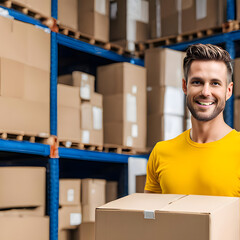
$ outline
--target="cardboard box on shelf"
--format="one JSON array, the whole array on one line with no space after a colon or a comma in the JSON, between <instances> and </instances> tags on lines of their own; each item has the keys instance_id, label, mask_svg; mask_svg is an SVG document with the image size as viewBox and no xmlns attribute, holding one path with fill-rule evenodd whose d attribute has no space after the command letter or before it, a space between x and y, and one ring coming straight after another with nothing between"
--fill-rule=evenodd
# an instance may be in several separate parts
<instances>
[{"instance_id":1,"label":"cardboard box on shelf","mask_svg":"<svg viewBox=\"0 0 240 240\"><path fill-rule=\"evenodd\" d=\"M62 206L75 205L79 205L80 203L81 182L81 180L79 179L60 179L59 184L59 205Z\"/></svg>"},{"instance_id":2,"label":"cardboard box on shelf","mask_svg":"<svg viewBox=\"0 0 240 240\"><path fill-rule=\"evenodd\" d=\"M81 130L81 143L86 144L101 146L103 146L103 129L101 130Z\"/></svg>"},{"instance_id":3,"label":"cardboard box on shelf","mask_svg":"<svg viewBox=\"0 0 240 240\"><path fill-rule=\"evenodd\" d=\"M1 228L0 235L0 239L5 240L14 240L19 239L30 240L34 239L35 240L49 240L49 217L36 217L26 216L20 217L0 216L0 230Z\"/></svg>"},{"instance_id":4,"label":"cardboard box on shelf","mask_svg":"<svg viewBox=\"0 0 240 240\"><path fill-rule=\"evenodd\" d=\"M80 205L76 206L78 205L74 206L64 206L59 209L59 230L74 229L76 229L78 225L80 225L82 222L82 214L81 207Z\"/></svg>"},{"instance_id":5,"label":"cardboard box on shelf","mask_svg":"<svg viewBox=\"0 0 240 240\"><path fill-rule=\"evenodd\" d=\"M62 84L58 84L57 86L58 94L58 106L68 107L73 108L78 108L79 110L81 101L79 94L79 87L70 86Z\"/></svg>"},{"instance_id":6,"label":"cardboard box on shelf","mask_svg":"<svg viewBox=\"0 0 240 240\"><path fill-rule=\"evenodd\" d=\"M184 100L184 94L182 88L178 88L169 86L163 87L156 86L152 86L147 88L147 113L148 115L155 114L172 114L182 116L184 116L185 111Z\"/></svg>"},{"instance_id":7,"label":"cardboard box on shelf","mask_svg":"<svg viewBox=\"0 0 240 240\"><path fill-rule=\"evenodd\" d=\"M50 119L49 112L49 104L45 103L30 101L22 99L13 98L5 97L0 97L0 110L2 114L0 121L0 129L9 132L18 133L20 132L26 135L34 135L36 136L41 135L48 136L50 131L49 120Z\"/></svg>"},{"instance_id":8,"label":"cardboard box on shelf","mask_svg":"<svg viewBox=\"0 0 240 240\"><path fill-rule=\"evenodd\" d=\"M105 0L94 0L88 1L82 0L78 0L78 30L83 33L87 34L94 37L95 39L107 42L109 41L109 1Z\"/></svg>"},{"instance_id":9,"label":"cardboard box on shelf","mask_svg":"<svg viewBox=\"0 0 240 240\"><path fill-rule=\"evenodd\" d=\"M135 239L142 240L148 238L154 240L158 240L160 235L162 239L168 239L177 240L181 239L188 240L196 239L207 240L239 239L239 198L209 196L162 194L146 194L136 193L112 202L97 208L96 213L96 240L104 240Z\"/></svg>"},{"instance_id":10,"label":"cardboard box on shelf","mask_svg":"<svg viewBox=\"0 0 240 240\"><path fill-rule=\"evenodd\" d=\"M34 207L13 208L8 210L1 210L0 215L8 216L13 217L31 216L36 216L41 217L45 215L45 205L42 206Z\"/></svg>"},{"instance_id":11,"label":"cardboard box on shelf","mask_svg":"<svg viewBox=\"0 0 240 240\"><path fill-rule=\"evenodd\" d=\"M118 197L118 182L116 181L107 181L106 184L106 203L117 199Z\"/></svg>"},{"instance_id":12,"label":"cardboard box on shelf","mask_svg":"<svg viewBox=\"0 0 240 240\"><path fill-rule=\"evenodd\" d=\"M168 114L163 115L159 114L153 114L147 116L147 127L148 125L147 132L147 146L149 147L153 147L157 142L165 140L168 140L176 137L183 132L184 123L184 119L183 116L172 115Z\"/></svg>"},{"instance_id":13,"label":"cardboard box on shelf","mask_svg":"<svg viewBox=\"0 0 240 240\"><path fill-rule=\"evenodd\" d=\"M81 137L80 126L80 121L81 123L80 116L80 107L78 108L68 107L62 106L58 106L58 136L59 140L66 141L79 141Z\"/></svg>"},{"instance_id":14,"label":"cardboard box on shelf","mask_svg":"<svg viewBox=\"0 0 240 240\"><path fill-rule=\"evenodd\" d=\"M60 23L61 24L74 30L78 30L78 1L76 0L70 0L72 1L66 0L59 0L58 3L58 19Z\"/></svg>"},{"instance_id":15,"label":"cardboard box on shelf","mask_svg":"<svg viewBox=\"0 0 240 240\"><path fill-rule=\"evenodd\" d=\"M95 240L95 223L93 222L88 222L80 224L76 230L74 230L73 235L73 239L71 240Z\"/></svg>"},{"instance_id":16,"label":"cardboard box on shelf","mask_svg":"<svg viewBox=\"0 0 240 240\"><path fill-rule=\"evenodd\" d=\"M147 86L169 86L181 88L182 84L183 72L182 66L185 53L178 51L169 49L153 48L155 49L150 49L146 50L145 55L145 66L147 70Z\"/></svg>"},{"instance_id":17,"label":"cardboard box on shelf","mask_svg":"<svg viewBox=\"0 0 240 240\"><path fill-rule=\"evenodd\" d=\"M64 74L66 75L62 75L58 76L58 84L62 84L71 86L75 86L73 85L73 81L72 74Z\"/></svg>"},{"instance_id":18,"label":"cardboard box on shelf","mask_svg":"<svg viewBox=\"0 0 240 240\"><path fill-rule=\"evenodd\" d=\"M58 232L58 239L61 240L73 240L72 237L72 231L74 230L62 230Z\"/></svg>"},{"instance_id":19,"label":"cardboard box on shelf","mask_svg":"<svg viewBox=\"0 0 240 240\"><path fill-rule=\"evenodd\" d=\"M91 104L91 105L102 108L103 106L103 95L95 92L93 92L91 98L90 102Z\"/></svg>"},{"instance_id":20,"label":"cardboard box on shelf","mask_svg":"<svg viewBox=\"0 0 240 240\"><path fill-rule=\"evenodd\" d=\"M82 221L85 222L95 222L95 209L99 206L105 204L106 200L105 198L106 180L98 179L82 179L82 211L83 217Z\"/></svg>"},{"instance_id":21,"label":"cardboard box on shelf","mask_svg":"<svg viewBox=\"0 0 240 240\"><path fill-rule=\"evenodd\" d=\"M136 193L144 193L144 191L146 180L146 175L137 175L136 178Z\"/></svg>"},{"instance_id":22,"label":"cardboard box on shelf","mask_svg":"<svg viewBox=\"0 0 240 240\"><path fill-rule=\"evenodd\" d=\"M37 206L45 207L46 186L46 169L43 167L0 167L0 185L1 183L0 192L1 197L0 200L0 208L2 209L18 207L39 207Z\"/></svg>"}]
</instances>

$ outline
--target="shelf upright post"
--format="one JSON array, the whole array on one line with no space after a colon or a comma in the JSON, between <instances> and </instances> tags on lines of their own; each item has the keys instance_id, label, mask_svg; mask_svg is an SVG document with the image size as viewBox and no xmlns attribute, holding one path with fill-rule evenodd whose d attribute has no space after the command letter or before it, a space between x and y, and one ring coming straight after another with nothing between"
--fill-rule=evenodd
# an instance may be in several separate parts
<instances>
[{"instance_id":1,"label":"shelf upright post","mask_svg":"<svg viewBox=\"0 0 240 240\"><path fill-rule=\"evenodd\" d=\"M231 127L233 128L234 126L234 96L232 95L230 99L226 102L226 106L224 111L224 115L226 123ZM227 39L226 43L226 49L229 53L232 59L235 59L235 46L234 41L230 40L232 39Z\"/></svg>"},{"instance_id":2,"label":"shelf upright post","mask_svg":"<svg viewBox=\"0 0 240 240\"><path fill-rule=\"evenodd\" d=\"M236 0L227 0L227 19L228 21L233 20L235 20L236 16L235 17L236 13L235 15L236 4Z\"/></svg>"},{"instance_id":3,"label":"shelf upright post","mask_svg":"<svg viewBox=\"0 0 240 240\"><path fill-rule=\"evenodd\" d=\"M51 0L51 16L56 19L58 19L58 0Z\"/></svg>"}]
</instances>

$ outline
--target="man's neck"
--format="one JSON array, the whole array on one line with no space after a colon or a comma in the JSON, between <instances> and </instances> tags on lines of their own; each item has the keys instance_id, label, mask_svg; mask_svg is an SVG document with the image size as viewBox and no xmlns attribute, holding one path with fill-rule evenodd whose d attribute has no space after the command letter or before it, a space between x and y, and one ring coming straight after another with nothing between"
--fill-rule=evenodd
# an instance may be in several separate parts
<instances>
[{"instance_id":1,"label":"man's neck","mask_svg":"<svg viewBox=\"0 0 240 240\"><path fill-rule=\"evenodd\" d=\"M204 143L213 142L219 140L232 131L232 128L230 127L224 122L222 113L220 115L213 119L213 120L205 122L203 121L199 121L192 117L191 119L192 123L192 128L190 133L191 139L195 142L200 143Z\"/></svg>"}]
</instances>

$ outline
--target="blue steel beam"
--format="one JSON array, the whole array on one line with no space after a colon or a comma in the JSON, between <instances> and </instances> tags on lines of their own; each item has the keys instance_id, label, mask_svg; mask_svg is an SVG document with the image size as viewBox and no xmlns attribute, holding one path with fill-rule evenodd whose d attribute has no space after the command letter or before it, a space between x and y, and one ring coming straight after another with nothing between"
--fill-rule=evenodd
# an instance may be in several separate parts
<instances>
[{"instance_id":1,"label":"blue steel beam","mask_svg":"<svg viewBox=\"0 0 240 240\"><path fill-rule=\"evenodd\" d=\"M100 47L86 43L76 39L57 33L57 42L61 45L87 53L94 55L111 60L118 62L130 62L137 65L142 66L144 66L144 62L142 59L136 58L129 58L118 54L112 51L104 49Z\"/></svg>"},{"instance_id":2,"label":"blue steel beam","mask_svg":"<svg viewBox=\"0 0 240 240\"><path fill-rule=\"evenodd\" d=\"M236 0L227 0L227 18L228 22L230 20L235 20L236 16L235 17L236 13L235 15L236 9Z\"/></svg>"},{"instance_id":3,"label":"blue steel beam","mask_svg":"<svg viewBox=\"0 0 240 240\"><path fill-rule=\"evenodd\" d=\"M51 16L56 19L58 19L58 0L51 0Z\"/></svg>"}]
</instances>

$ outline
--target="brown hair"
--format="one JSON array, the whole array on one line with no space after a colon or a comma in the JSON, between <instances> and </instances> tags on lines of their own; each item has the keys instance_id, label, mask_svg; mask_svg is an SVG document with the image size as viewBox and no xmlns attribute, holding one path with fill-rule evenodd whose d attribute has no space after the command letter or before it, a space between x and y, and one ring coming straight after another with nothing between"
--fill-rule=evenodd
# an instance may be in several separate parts
<instances>
[{"instance_id":1,"label":"brown hair","mask_svg":"<svg viewBox=\"0 0 240 240\"><path fill-rule=\"evenodd\" d=\"M184 59L183 64L184 76L186 81L187 81L188 75L190 68L191 65L194 60L211 60L220 61L224 62L227 68L228 79L228 83L232 82L232 77L233 71L231 63L231 58L228 52L220 47L216 46L217 45L205 44L195 44L188 47L186 52L186 56Z\"/></svg>"}]
</instances>

